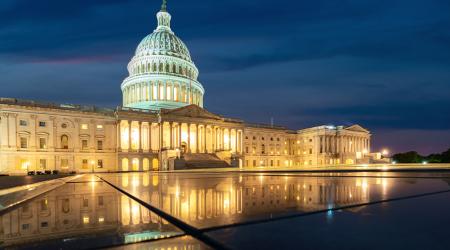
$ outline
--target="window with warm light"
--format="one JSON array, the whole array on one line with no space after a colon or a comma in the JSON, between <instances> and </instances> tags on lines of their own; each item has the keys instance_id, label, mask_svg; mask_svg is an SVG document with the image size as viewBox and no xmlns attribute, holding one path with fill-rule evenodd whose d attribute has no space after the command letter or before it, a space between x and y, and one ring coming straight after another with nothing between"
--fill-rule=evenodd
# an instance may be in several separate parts
<instances>
[{"instance_id":1,"label":"window with warm light","mask_svg":"<svg viewBox=\"0 0 450 250\"><path fill-rule=\"evenodd\" d=\"M47 147L46 138L39 138L39 148L42 149L47 149Z\"/></svg>"},{"instance_id":2,"label":"window with warm light","mask_svg":"<svg viewBox=\"0 0 450 250\"><path fill-rule=\"evenodd\" d=\"M23 150L24 149L28 148L28 139L25 137L21 137L20 140L20 146Z\"/></svg>"},{"instance_id":3,"label":"window with warm light","mask_svg":"<svg viewBox=\"0 0 450 250\"><path fill-rule=\"evenodd\" d=\"M82 140L82 150L87 150L88 148L88 140Z\"/></svg>"},{"instance_id":4,"label":"window with warm light","mask_svg":"<svg viewBox=\"0 0 450 250\"><path fill-rule=\"evenodd\" d=\"M83 219L83 223L85 224L89 224L90 220L91 219L87 216L84 216Z\"/></svg>"},{"instance_id":5,"label":"window with warm light","mask_svg":"<svg viewBox=\"0 0 450 250\"><path fill-rule=\"evenodd\" d=\"M81 129L83 130L87 130L89 128L88 124L81 124Z\"/></svg>"},{"instance_id":6,"label":"window with warm light","mask_svg":"<svg viewBox=\"0 0 450 250\"><path fill-rule=\"evenodd\" d=\"M104 126L103 128L103 125L99 124L98 126L97 124L97 130L103 130Z\"/></svg>"}]
</instances>

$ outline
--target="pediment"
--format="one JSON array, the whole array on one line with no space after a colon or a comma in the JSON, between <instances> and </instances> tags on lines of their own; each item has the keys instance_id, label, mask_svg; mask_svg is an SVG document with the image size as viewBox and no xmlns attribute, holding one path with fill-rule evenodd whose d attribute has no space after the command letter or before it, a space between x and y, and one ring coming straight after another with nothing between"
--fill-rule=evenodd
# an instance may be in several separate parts
<instances>
[{"instance_id":1,"label":"pediment","mask_svg":"<svg viewBox=\"0 0 450 250\"><path fill-rule=\"evenodd\" d=\"M196 105L191 105L172 110L168 110L164 112L165 115L176 116L188 117L193 118L212 119L219 120L224 119L220 116L212 113Z\"/></svg>"},{"instance_id":2,"label":"pediment","mask_svg":"<svg viewBox=\"0 0 450 250\"><path fill-rule=\"evenodd\" d=\"M361 126L356 124L345 128L346 130L358 132L370 133L371 132Z\"/></svg>"}]
</instances>

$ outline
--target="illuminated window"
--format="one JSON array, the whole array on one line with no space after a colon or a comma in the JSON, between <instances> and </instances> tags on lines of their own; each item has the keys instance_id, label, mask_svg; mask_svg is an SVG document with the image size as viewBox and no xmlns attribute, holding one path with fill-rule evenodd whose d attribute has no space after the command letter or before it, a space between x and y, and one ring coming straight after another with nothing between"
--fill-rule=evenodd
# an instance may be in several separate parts
<instances>
[{"instance_id":1,"label":"illuminated window","mask_svg":"<svg viewBox=\"0 0 450 250\"><path fill-rule=\"evenodd\" d=\"M28 148L28 142L27 138L23 137L21 137L20 140L20 146L23 150L24 149Z\"/></svg>"},{"instance_id":2,"label":"illuminated window","mask_svg":"<svg viewBox=\"0 0 450 250\"><path fill-rule=\"evenodd\" d=\"M173 100L178 102L179 100L179 98L178 87L174 87L174 96Z\"/></svg>"},{"instance_id":3,"label":"illuminated window","mask_svg":"<svg viewBox=\"0 0 450 250\"><path fill-rule=\"evenodd\" d=\"M87 150L88 148L88 140L82 140L82 150Z\"/></svg>"},{"instance_id":4,"label":"illuminated window","mask_svg":"<svg viewBox=\"0 0 450 250\"><path fill-rule=\"evenodd\" d=\"M98 221L99 223L103 223L105 219L103 218L105 217L99 217Z\"/></svg>"},{"instance_id":5,"label":"illuminated window","mask_svg":"<svg viewBox=\"0 0 450 250\"><path fill-rule=\"evenodd\" d=\"M46 139L44 138L39 138L39 148L41 149L45 149L47 148Z\"/></svg>"},{"instance_id":6,"label":"illuminated window","mask_svg":"<svg viewBox=\"0 0 450 250\"><path fill-rule=\"evenodd\" d=\"M85 224L89 224L90 220L91 219L87 216L84 216L83 219L83 223Z\"/></svg>"},{"instance_id":7,"label":"illuminated window","mask_svg":"<svg viewBox=\"0 0 450 250\"><path fill-rule=\"evenodd\" d=\"M66 169L68 168L68 159L62 159L61 162L61 168Z\"/></svg>"},{"instance_id":8,"label":"illuminated window","mask_svg":"<svg viewBox=\"0 0 450 250\"><path fill-rule=\"evenodd\" d=\"M153 100L154 100L158 99L158 95L157 97L158 93L158 90L157 85L153 85L153 89L152 93L153 97L152 95Z\"/></svg>"},{"instance_id":9,"label":"illuminated window","mask_svg":"<svg viewBox=\"0 0 450 250\"><path fill-rule=\"evenodd\" d=\"M160 100L164 100L165 99L164 92L164 88L161 84L159 90L160 88L159 99Z\"/></svg>"},{"instance_id":10,"label":"illuminated window","mask_svg":"<svg viewBox=\"0 0 450 250\"><path fill-rule=\"evenodd\" d=\"M47 162L46 159L40 159L40 163L39 161L40 165L39 163L40 168L45 170L47 166Z\"/></svg>"},{"instance_id":11,"label":"illuminated window","mask_svg":"<svg viewBox=\"0 0 450 250\"><path fill-rule=\"evenodd\" d=\"M103 206L104 204L104 197L102 196L98 196L98 206Z\"/></svg>"},{"instance_id":12,"label":"illuminated window","mask_svg":"<svg viewBox=\"0 0 450 250\"><path fill-rule=\"evenodd\" d=\"M103 141L102 140L98 140L97 143L97 150L103 150Z\"/></svg>"},{"instance_id":13,"label":"illuminated window","mask_svg":"<svg viewBox=\"0 0 450 250\"><path fill-rule=\"evenodd\" d=\"M87 208L88 206L89 208L89 200L87 198L83 198L83 207Z\"/></svg>"},{"instance_id":14,"label":"illuminated window","mask_svg":"<svg viewBox=\"0 0 450 250\"><path fill-rule=\"evenodd\" d=\"M67 135L63 135L62 137L61 135L61 148L64 149L68 149L69 139Z\"/></svg>"},{"instance_id":15,"label":"illuminated window","mask_svg":"<svg viewBox=\"0 0 450 250\"><path fill-rule=\"evenodd\" d=\"M48 200L46 199L42 200L41 199L40 205L41 211L47 211L48 209Z\"/></svg>"},{"instance_id":16,"label":"illuminated window","mask_svg":"<svg viewBox=\"0 0 450 250\"><path fill-rule=\"evenodd\" d=\"M100 130L104 129L103 128L103 125L99 124L101 125L97 125L97 129Z\"/></svg>"},{"instance_id":17,"label":"illuminated window","mask_svg":"<svg viewBox=\"0 0 450 250\"><path fill-rule=\"evenodd\" d=\"M172 94L171 90L172 90L171 86L167 86L166 89L167 96L167 100L172 100Z\"/></svg>"},{"instance_id":18,"label":"illuminated window","mask_svg":"<svg viewBox=\"0 0 450 250\"><path fill-rule=\"evenodd\" d=\"M103 160L98 160L97 164L97 168L103 168Z\"/></svg>"},{"instance_id":19,"label":"illuminated window","mask_svg":"<svg viewBox=\"0 0 450 250\"><path fill-rule=\"evenodd\" d=\"M82 169L88 169L88 160L87 159L83 159L82 162Z\"/></svg>"},{"instance_id":20,"label":"illuminated window","mask_svg":"<svg viewBox=\"0 0 450 250\"><path fill-rule=\"evenodd\" d=\"M81 127L82 130L87 130L88 128L88 124L82 124Z\"/></svg>"}]
</instances>

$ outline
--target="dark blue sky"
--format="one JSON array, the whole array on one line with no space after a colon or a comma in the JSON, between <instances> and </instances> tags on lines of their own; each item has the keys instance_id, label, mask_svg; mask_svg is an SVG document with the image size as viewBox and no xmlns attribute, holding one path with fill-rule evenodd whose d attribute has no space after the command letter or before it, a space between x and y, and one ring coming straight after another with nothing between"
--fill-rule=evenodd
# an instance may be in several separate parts
<instances>
[{"instance_id":1,"label":"dark blue sky","mask_svg":"<svg viewBox=\"0 0 450 250\"><path fill-rule=\"evenodd\" d=\"M255 122L268 123L273 116L276 123L294 129L324 124L348 125L358 123L374 131L374 150L386 146L394 151L417 150L424 153L446 150L450 145L450 2L446 0L346 0L336 1L322 0L310 1L288 0L284 1L262 0L169 0L168 8L173 17L172 26L177 35L185 41L200 72L200 80L206 89L205 104L210 111ZM155 15L162 3L158 0L1 0L0 5L0 96L113 107L121 103L120 84L127 74L126 66L140 40L153 31L156 25Z\"/></svg>"}]
</instances>

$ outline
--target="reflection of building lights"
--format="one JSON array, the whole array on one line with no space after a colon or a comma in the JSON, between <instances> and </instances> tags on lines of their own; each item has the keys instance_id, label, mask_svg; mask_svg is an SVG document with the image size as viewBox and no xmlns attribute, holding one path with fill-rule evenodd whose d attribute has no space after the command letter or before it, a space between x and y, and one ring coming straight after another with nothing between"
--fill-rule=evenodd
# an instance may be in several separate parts
<instances>
[{"instance_id":1,"label":"reflection of building lights","mask_svg":"<svg viewBox=\"0 0 450 250\"><path fill-rule=\"evenodd\" d=\"M392 164L395 165L398 163L396 161L392 161Z\"/></svg>"},{"instance_id":2,"label":"reflection of building lights","mask_svg":"<svg viewBox=\"0 0 450 250\"><path fill-rule=\"evenodd\" d=\"M90 220L91 219L87 216L84 216L83 219L83 223L85 224L89 224Z\"/></svg>"},{"instance_id":3,"label":"reflection of building lights","mask_svg":"<svg viewBox=\"0 0 450 250\"><path fill-rule=\"evenodd\" d=\"M229 199L224 199L224 209L228 209L230 204L230 203Z\"/></svg>"},{"instance_id":4,"label":"reflection of building lights","mask_svg":"<svg viewBox=\"0 0 450 250\"><path fill-rule=\"evenodd\" d=\"M423 165L427 165L429 163L427 161L423 161L422 163Z\"/></svg>"}]
</instances>

